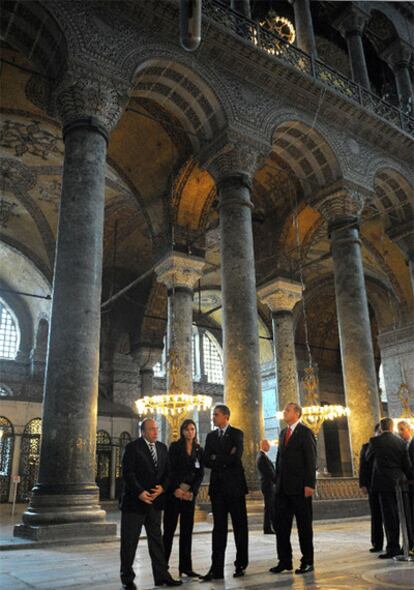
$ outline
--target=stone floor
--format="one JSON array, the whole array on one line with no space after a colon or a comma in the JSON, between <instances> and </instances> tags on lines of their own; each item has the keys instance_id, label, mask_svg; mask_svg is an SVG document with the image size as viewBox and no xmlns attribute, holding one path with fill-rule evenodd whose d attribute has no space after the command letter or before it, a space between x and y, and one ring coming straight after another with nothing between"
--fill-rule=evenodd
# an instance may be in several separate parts
<instances>
[{"instance_id":1,"label":"stone floor","mask_svg":"<svg viewBox=\"0 0 414 590\"><path fill-rule=\"evenodd\" d=\"M234 554L234 546L231 536L226 561L226 578L224 582L204 583L189 580L184 583L183 590L236 590L240 589L259 590L275 589L292 590L398 590L414 588L414 564L378 561L377 556L369 553L369 523L367 519L315 523L315 555L316 571L306 576L297 576L287 573L276 576L267 571L275 562L275 539L271 536L264 536L259 530L250 533L250 565L243 580L232 578ZM0 589L5 590L112 590L121 588L118 580L119 558L119 541L101 544L60 546L11 550L0 553ZM198 526L198 533L194 535L193 560L195 570L204 573L209 568L211 536ZM147 590L154 588L146 545L144 541L139 547L136 561L137 583L139 590ZM177 559L174 550L171 568L173 575L177 575ZM294 551L297 564L299 558L297 540L294 532ZM118 520L115 512L111 518Z\"/></svg>"}]
</instances>

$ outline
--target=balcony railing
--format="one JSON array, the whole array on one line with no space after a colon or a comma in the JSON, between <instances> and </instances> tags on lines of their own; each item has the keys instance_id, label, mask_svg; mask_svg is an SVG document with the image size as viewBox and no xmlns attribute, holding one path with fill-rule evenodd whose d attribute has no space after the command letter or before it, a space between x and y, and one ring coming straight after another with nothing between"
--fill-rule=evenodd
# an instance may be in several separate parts
<instances>
[{"instance_id":1,"label":"balcony railing","mask_svg":"<svg viewBox=\"0 0 414 590\"><path fill-rule=\"evenodd\" d=\"M350 80L319 60L314 58L257 23L232 10L219 0L203 0L203 15L222 27L229 29L235 34L264 52L270 57L287 64L304 74L320 82L334 91L358 104L379 117L398 127L407 133L414 137L414 118L388 103L375 94L367 90L358 84Z\"/></svg>"}]
</instances>

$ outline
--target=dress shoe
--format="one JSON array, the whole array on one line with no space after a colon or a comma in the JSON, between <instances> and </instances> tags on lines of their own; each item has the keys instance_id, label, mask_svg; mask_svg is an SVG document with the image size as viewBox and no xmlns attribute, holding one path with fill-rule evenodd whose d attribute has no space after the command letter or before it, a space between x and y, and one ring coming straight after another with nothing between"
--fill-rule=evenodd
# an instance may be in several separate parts
<instances>
[{"instance_id":1,"label":"dress shoe","mask_svg":"<svg viewBox=\"0 0 414 590\"><path fill-rule=\"evenodd\" d=\"M200 577L200 574L197 573L190 569L188 570L179 570L179 574L180 576L184 575L188 577Z\"/></svg>"},{"instance_id":2,"label":"dress shoe","mask_svg":"<svg viewBox=\"0 0 414 590\"><path fill-rule=\"evenodd\" d=\"M301 564L299 568L295 570L295 574L299 575L301 574L305 574L314 571L314 566L309 564Z\"/></svg>"},{"instance_id":3,"label":"dress shoe","mask_svg":"<svg viewBox=\"0 0 414 590\"><path fill-rule=\"evenodd\" d=\"M373 553L380 552L382 551L382 547L371 547L369 550L369 552Z\"/></svg>"},{"instance_id":4,"label":"dress shoe","mask_svg":"<svg viewBox=\"0 0 414 590\"><path fill-rule=\"evenodd\" d=\"M281 573L284 571L292 571L293 567L292 564L285 564L279 563L278 565L273 567L269 569L269 572L274 573L276 574Z\"/></svg>"},{"instance_id":5,"label":"dress shoe","mask_svg":"<svg viewBox=\"0 0 414 590\"><path fill-rule=\"evenodd\" d=\"M137 590L137 586L133 582L129 582L131 583L122 584L121 590Z\"/></svg>"},{"instance_id":6,"label":"dress shoe","mask_svg":"<svg viewBox=\"0 0 414 590\"><path fill-rule=\"evenodd\" d=\"M224 579L224 575L222 574L217 575L217 574L210 570L206 575L202 576L200 576L200 581L203 582L207 582L213 580L220 580Z\"/></svg>"},{"instance_id":7,"label":"dress shoe","mask_svg":"<svg viewBox=\"0 0 414 590\"><path fill-rule=\"evenodd\" d=\"M233 575L234 578L243 577L245 574L245 570L243 568L239 567L237 567Z\"/></svg>"},{"instance_id":8,"label":"dress shoe","mask_svg":"<svg viewBox=\"0 0 414 590\"><path fill-rule=\"evenodd\" d=\"M400 549L399 551L391 552L386 552L377 556L380 559L391 559L396 556L404 554L403 553Z\"/></svg>"},{"instance_id":9,"label":"dress shoe","mask_svg":"<svg viewBox=\"0 0 414 590\"><path fill-rule=\"evenodd\" d=\"M157 586L166 586L171 587L183 585L181 584L184 583L180 580L176 580L171 577L164 580L156 581L155 584Z\"/></svg>"}]
</instances>

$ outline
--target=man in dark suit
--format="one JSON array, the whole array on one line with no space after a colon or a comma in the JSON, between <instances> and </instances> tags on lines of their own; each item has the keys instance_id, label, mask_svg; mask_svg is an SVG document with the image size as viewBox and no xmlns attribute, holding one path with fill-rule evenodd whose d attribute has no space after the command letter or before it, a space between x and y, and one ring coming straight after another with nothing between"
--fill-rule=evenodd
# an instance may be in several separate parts
<instances>
[{"instance_id":1,"label":"man in dark suit","mask_svg":"<svg viewBox=\"0 0 414 590\"><path fill-rule=\"evenodd\" d=\"M396 486L401 482L404 491L405 483L410 477L411 466L406 445L400 438L393 434L393 420L389 418L384 418L380 421L381 435L370 439L369 445L366 455L368 461L373 457L374 464L371 487L373 491L379 493L382 514L387 541L386 552L377 556L382 559L391 558L401 553L401 548L399 542L399 520L396 493Z\"/></svg>"},{"instance_id":2,"label":"man in dark suit","mask_svg":"<svg viewBox=\"0 0 414 590\"><path fill-rule=\"evenodd\" d=\"M243 576L248 563L248 530L246 504L247 485L241 459L243 451L243 432L229 425L230 411L227 406L220 404L215 407L213 413L213 422L217 429L209 433L206 440L204 459L205 466L211 469L209 492L213 514L212 563L209 572L201 578L204 582L216 579L224 579L224 561L228 530L228 514L231 516L236 547L236 556L234 577Z\"/></svg>"},{"instance_id":3,"label":"man in dark suit","mask_svg":"<svg viewBox=\"0 0 414 590\"><path fill-rule=\"evenodd\" d=\"M265 440L260 443L260 450L257 456L256 465L259 472L262 493L264 498L264 513L263 530L264 534L274 534L274 531L272 527L273 521L274 486L275 474L275 470L273 462L269 458L267 454L270 449L270 445L268 441Z\"/></svg>"},{"instance_id":4,"label":"man in dark suit","mask_svg":"<svg viewBox=\"0 0 414 590\"><path fill-rule=\"evenodd\" d=\"M181 585L181 581L175 580L170 576L165 558L161 532L161 511L163 507L164 495L168 481L168 460L167 447L162 443L157 441L158 431L157 423L152 419L147 418L141 424L141 437L130 443L126 446L122 461L122 472L124 484L120 505L122 511L121 524L121 578L123 590L135 590L133 564L142 527L146 529L154 579L156 585L176 586Z\"/></svg>"},{"instance_id":5,"label":"man in dark suit","mask_svg":"<svg viewBox=\"0 0 414 590\"><path fill-rule=\"evenodd\" d=\"M295 515L298 531L300 548L302 553L301 564L299 568L295 570L295 574L303 574L313 571L312 497L316 484L316 440L311 430L300 422L302 408L297 404L292 402L287 404L284 410L284 420L289 427L282 430L280 434L276 466L275 523L279 564L269 570L273 573L279 573L292 570L292 549L290 539L293 519Z\"/></svg>"},{"instance_id":6,"label":"man in dark suit","mask_svg":"<svg viewBox=\"0 0 414 590\"><path fill-rule=\"evenodd\" d=\"M381 552L383 547L384 535L382 517L379 494L371 489L373 466L373 456L368 461L366 455L369 446L369 442L362 445L360 453L359 478L359 486L364 493L368 495L371 517L371 542L372 546L369 551L372 552ZM374 436L378 436L381 432L379 423L375 427L375 432Z\"/></svg>"}]
</instances>

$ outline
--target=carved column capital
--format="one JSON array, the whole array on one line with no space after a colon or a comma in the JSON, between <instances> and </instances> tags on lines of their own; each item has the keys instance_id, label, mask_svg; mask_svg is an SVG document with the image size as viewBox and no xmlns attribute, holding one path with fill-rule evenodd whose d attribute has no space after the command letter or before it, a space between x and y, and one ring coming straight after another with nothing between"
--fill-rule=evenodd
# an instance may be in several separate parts
<instances>
[{"instance_id":1,"label":"carved column capital","mask_svg":"<svg viewBox=\"0 0 414 590\"><path fill-rule=\"evenodd\" d=\"M259 168L266 154L270 151L271 147L253 139L243 137L240 133L226 133L217 137L200 155L200 161L203 168L207 169L214 179L219 189L221 185L229 182L244 185L251 188L251 183L257 168Z\"/></svg>"},{"instance_id":2,"label":"carved column capital","mask_svg":"<svg viewBox=\"0 0 414 590\"><path fill-rule=\"evenodd\" d=\"M264 285L258 289L258 297L271 309L272 313L281 312L291 312L295 306L302 298L302 285L298 282L282 277L277 277Z\"/></svg>"},{"instance_id":3,"label":"carved column capital","mask_svg":"<svg viewBox=\"0 0 414 590\"><path fill-rule=\"evenodd\" d=\"M398 68L402 66L409 66L409 65L413 51L412 47L407 43L401 39L396 39L382 52L380 56L389 66L393 71Z\"/></svg>"},{"instance_id":4,"label":"carved column capital","mask_svg":"<svg viewBox=\"0 0 414 590\"><path fill-rule=\"evenodd\" d=\"M155 267L155 271L157 275L157 280L166 285L169 290L177 287L192 289L197 281L202 277L202 272L205 265L205 260L200 258L183 254L179 252L173 252L160 261Z\"/></svg>"},{"instance_id":5,"label":"carved column capital","mask_svg":"<svg viewBox=\"0 0 414 590\"><path fill-rule=\"evenodd\" d=\"M366 197L365 191L360 187L340 181L333 184L319 192L310 204L314 209L318 210L327 222L329 227L350 223L357 224L359 223L360 216L363 209Z\"/></svg>"},{"instance_id":6,"label":"carved column capital","mask_svg":"<svg viewBox=\"0 0 414 590\"><path fill-rule=\"evenodd\" d=\"M341 12L339 16L334 20L333 25L345 39L349 35L357 33L361 35L370 16L369 12L354 4L352 4Z\"/></svg>"},{"instance_id":7,"label":"carved column capital","mask_svg":"<svg viewBox=\"0 0 414 590\"><path fill-rule=\"evenodd\" d=\"M106 138L116 125L128 100L128 90L127 86L113 80L92 76L88 71L77 71L66 74L53 91L53 100L55 109L62 122L64 136L66 131L75 126L87 125L96 127Z\"/></svg>"}]
</instances>

